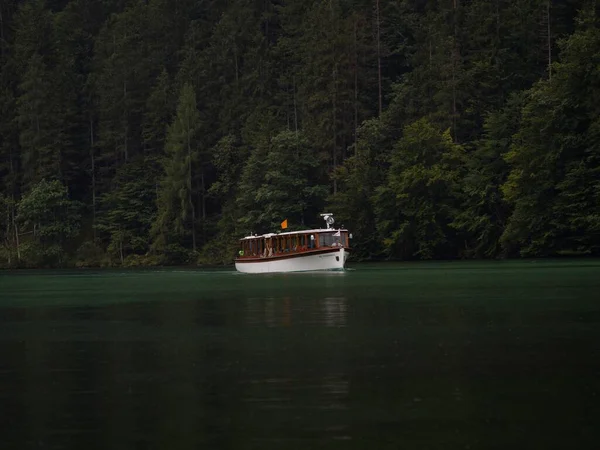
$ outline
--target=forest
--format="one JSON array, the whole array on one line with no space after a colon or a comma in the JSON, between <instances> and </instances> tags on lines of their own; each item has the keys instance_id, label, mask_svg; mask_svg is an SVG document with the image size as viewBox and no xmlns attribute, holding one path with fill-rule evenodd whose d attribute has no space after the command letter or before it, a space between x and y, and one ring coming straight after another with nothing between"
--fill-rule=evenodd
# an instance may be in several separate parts
<instances>
[{"instance_id":1,"label":"forest","mask_svg":"<svg viewBox=\"0 0 600 450\"><path fill-rule=\"evenodd\" d=\"M353 257L358 260L500 258L600 254L600 31L596 0L0 0L0 267L81 267L233 263L239 238L250 233L274 232L286 218L291 230L321 225L320 213L326 210L353 233Z\"/></svg>"}]
</instances>

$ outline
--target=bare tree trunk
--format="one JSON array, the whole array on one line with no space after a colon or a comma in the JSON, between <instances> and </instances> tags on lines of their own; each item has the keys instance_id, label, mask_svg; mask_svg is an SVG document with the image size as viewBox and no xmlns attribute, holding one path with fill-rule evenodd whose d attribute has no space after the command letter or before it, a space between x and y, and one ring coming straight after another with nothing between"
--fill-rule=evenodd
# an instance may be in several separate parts
<instances>
[{"instance_id":1,"label":"bare tree trunk","mask_svg":"<svg viewBox=\"0 0 600 450\"><path fill-rule=\"evenodd\" d=\"M4 35L4 24L2 12L2 8L0 6L0 58L2 58L3 60L4 54L4 44L5 40Z\"/></svg>"},{"instance_id":2,"label":"bare tree trunk","mask_svg":"<svg viewBox=\"0 0 600 450\"><path fill-rule=\"evenodd\" d=\"M190 188L189 198L190 196L189 200L191 205L192 219L192 247L194 252L196 252L197 247L196 238L196 217L195 206L192 200L192 192Z\"/></svg>"},{"instance_id":3,"label":"bare tree trunk","mask_svg":"<svg viewBox=\"0 0 600 450\"><path fill-rule=\"evenodd\" d=\"M10 196L10 203L7 210L7 238L10 246L9 250L10 264L12 260L13 243L16 243L17 261L20 261L20 252L18 236L18 230L16 224L16 181L15 156L13 153L13 149L11 146L9 150ZM15 239L11 235L11 229L14 227Z\"/></svg>"},{"instance_id":4,"label":"bare tree trunk","mask_svg":"<svg viewBox=\"0 0 600 450\"><path fill-rule=\"evenodd\" d=\"M202 217L203 221L202 228L202 242L205 243L206 241L206 193L205 176L204 169L202 169L201 174L202 204Z\"/></svg>"},{"instance_id":5,"label":"bare tree trunk","mask_svg":"<svg viewBox=\"0 0 600 450\"><path fill-rule=\"evenodd\" d=\"M452 120L453 138L454 142L457 142L457 111L456 88L456 73L458 57L459 53L458 49L457 36L458 35L457 30L457 21L456 17L457 13L457 0L453 0L453 15L454 29L452 47L451 54L452 62L451 60L452 72Z\"/></svg>"},{"instance_id":6,"label":"bare tree trunk","mask_svg":"<svg viewBox=\"0 0 600 450\"><path fill-rule=\"evenodd\" d=\"M206 190L205 182L204 169L202 169L201 174L201 180L202 200L202 219L206 221L206 201L205 188Z\"/></svg>"},{"instance_id":7,"label":"bare tree trunk","mask_svg":"<svg viewBox=\"0 0 600 450\"><path fill-rule=\"evenodd\" d=\"M120 257L121 265L123 265L124 261L123 243L123 238L124 237L120 236L119 241L119 245Z\"/></svg>"},{"instance_id":8,"label":"bare tree trunk","mask_svg":"<svg viewBox=\"0 0 600 450\"><path fill-rule=\"evenodd\" d=\"M291 115L289 101L289 87L290 86L286 85L286 103L285 101L286 107L286 116L287 130L291 132Z\"/></svg>"},{"instance_id":9,"label":"bare tree trunk","mask_svg":"<svg viewBox=\"0 0 600 450\"><path fill-rule=\"evenodd\" d=\"M238 61L237 48L234 44L233 51L234 51L235 69L235 73L236 87L239 83L239 72Z\"/></svg>"},{"instance_id":10,"label":"bare tree trunk","mask_svg":"<svg viewBox=\"0 0 600 450\"><path fill-rule=\"evenodd\" d=\"M296 91L295 76L293 76L293 94L294 114L294 123L296 135L298 134L298 117L297 112L296 95Z\"/></svg>"},{"instance_id":11,"label":"bare tree trunk","mask_svg":"<svg viewBox=\"0 0 600 450\"><path fill-rule=\"evenodd\" d=\"M500 23L499 4L500 0L496 0L495 4L496 10L496 41L497 45L499 44L500 40Z\"/></svg>"},{"instance_id":12,"label":"bare tree trunk","mask_svg":"<svg viewBox=\"0 0 600 450\"><path fill-rule=\"evenodd\" d=\"M90 147L91 167L92 189L92 204L93 220L92 224L93 236L95 242L97 237L96 232L96 189L95 166L94 143L94 128L92 115L90 113Z\"/></svg>"},{"instance_id":13,"label":"bare tree trunk","mask_svg":"<svg viewBox=\"0 0 600 450\"><path fill-rule=\"evenodd\" d=\"M358 123L358 60L357 27L357 20L355 16L354 27L354 139L355 153L358 153L357 135Z\"/></svg>"},{"instance_id":14,"label":"bare tree trunk","mask_svg":"<svg viewBox=\"0 0 600 450\"><path fill-rule=\"evenodd\" d=\"M5 241L8 252L7 253L8 265L11 266L12 258L12 248L10 240L11 226L11 204L7 201L6 208L6 237Z\"/></svg>"},{"instance_id":15,"label":"bare tree trunk","mask_svg":"<svg viewBox=\"0 0 600 450\"><path fill-rule=\"evenodd\" d=\"M125 127L124 134L124 158L126 162L128 159L128 147L127 143L128 131L128 123L127 116L126 105L124 104L124 123ZM124 85L124 103L127 97L127 83L125 80Z\"/></svg>"},{"instance_id":16,"label":"bare tree trunk","mask_svg":"<svg viewBox=\"0 0 600 450\"><path fill-rule=\"evenodd\" d=\"M332 155L333 169L337 168L337 116L336 112L337 106L337 69L336 54L335 41L332 40L332 46L331 51L332 59L332 77L333 87L332 110ZM330 27L332 31L338 29L334 25L334 13L333 4L330 0ZM337 181L334 177L333 182L333 194L337 193Z\"/></svg>"},{"instance_id":17,"label":"bare tree trunk","mask_svg":"<svg viewBox=\"0 0 600 450\"><path fill-rule=\"evenodd\" d=\"M12 218L13 226L14 230L16 247L17 257L17 261L20 262L21 260L20 248L19 235L18 225L16 219L15 209L14 204L14 195L13 197L13 201Z\"/></svg>"},{"instance_id":18,"label":"bare tree trunk","mask_svg":"<svg viewBox=\"0 0 600 450\"><path fill-rule=\"evenodd\" d=\"M548 76L551 81L552 73L551 69L552 61L552 57L551 34L551 20L550 9L551 5L550 0L547 0L546 8L547 18L547 35L548 57Z\"/></svg>"},{"instance_id":19,"label":"bare tree trunk","mask_svg":"<svg viewBox=\"0 0 600 450\"><path fill-rule=\"evenodd\" d=\"M456 120L457 116L456 93L456 55L457 51L455 47L452 50L452 111L452 120L453 138L454 142L457 142L457 129Z\"/></svg>"},{"instance_id":20,"label":"bare tree trunk","mask_svg":"<svg viewBox=\"0 0 600 450\"><path fill-rule=\"evenodd\" d=\"M192 165L191 138L190 134L191 132L191 127L188 117L187 136L188 157L189 161L188 174L189 198L189 203L191 208L192 216L192 241L193 251L196 252L196 219L195 206L193 201L192 182Z\"/></svg>"},{"instance_id":21,"label":"bare tree trunk","mask_svg":"<svg viewBox=\"0 0 600 450\"><path fill-rule=\"evenodd\" d=\"M36 160L34 163L35 167L33 175L29 181L33 185L34 182L38 180L38 176L41 172L42 159L39 150L39 146L36 150ZM36 135L38 146L40 141L40 126L39 111L36 111Z\"/></svg>"},{"instance_id":22,"label":"bare tree trunk","mask_svg":"<svg viewBox=\"0 0 600 450\"><path fill-rule=\"evenodd\" d=\"M337 105L337 85L336 87L337 79L337 69L335 66L333 72L334 91L333 95L332 122L333 142L332 149L332 153L333 165L334 171L337 167L337 131L336 127L337 117L336 113ZM337 192L337 181L334 177L333 184L333 191L335 195Z\"/></svg>"},{"instance_id":23,"label":"bare tree trunk","mask_svg":"<svg viewBox=\"0 0 600 450\"><path fill-rule=\"evenodd\" d=\"M382 113L382 89L381 66L381 60L380 37L380 11L379 0L376 0L376 23L377 45L377 52L378 74L378 89L379 111L379 115L383 114Z\"/></svg>"}]
</instances>

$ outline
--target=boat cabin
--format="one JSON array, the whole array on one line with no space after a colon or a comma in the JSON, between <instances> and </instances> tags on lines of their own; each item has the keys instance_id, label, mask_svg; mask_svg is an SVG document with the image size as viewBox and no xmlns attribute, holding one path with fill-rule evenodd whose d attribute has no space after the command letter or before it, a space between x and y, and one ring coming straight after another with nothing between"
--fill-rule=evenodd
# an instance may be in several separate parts
<instances>
[{"instance_id":1,"label":"boat cabin","mask_svg":"<svg viewBox=\"0 0 600 450\"><path fill-rule=\"evenodd\" d=\"M248 236L240 240L241 246L238 259L245 259L279 257L290 256L298 254L314 252L329 248L348 248L349 237L348 230L342 229L314 229L312 230L298 231L294 232L274 233L259 235Z\"/></svg>"}]
</instances>

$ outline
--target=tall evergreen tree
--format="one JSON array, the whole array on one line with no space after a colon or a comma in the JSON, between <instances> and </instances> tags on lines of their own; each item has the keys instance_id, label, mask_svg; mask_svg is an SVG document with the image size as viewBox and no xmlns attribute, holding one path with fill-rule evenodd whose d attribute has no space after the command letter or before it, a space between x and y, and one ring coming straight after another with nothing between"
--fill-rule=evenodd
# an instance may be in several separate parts
<instances>
[{"instance_id":1,"label":"tall evergreen tree","mask_svg":"<svg viewBox=\"0 0 600 450\"><path fill-rule=\"evenodd\" d=\"M190 84L185 84L181 91L175 120L170 126L168 131L165 149L164 170L165 175L161 183L158 201L158 215L153 227L154 242L155 248L164 250L172 241L178 244L186 243L184 238L190 235L193 252L197 250L196 230L197 226L197 206L194 199L195 195L194 183L195 169L198 164L198 130L200 126L200 117L196 105L195 91Z\"/></svg>"}]
</instances>

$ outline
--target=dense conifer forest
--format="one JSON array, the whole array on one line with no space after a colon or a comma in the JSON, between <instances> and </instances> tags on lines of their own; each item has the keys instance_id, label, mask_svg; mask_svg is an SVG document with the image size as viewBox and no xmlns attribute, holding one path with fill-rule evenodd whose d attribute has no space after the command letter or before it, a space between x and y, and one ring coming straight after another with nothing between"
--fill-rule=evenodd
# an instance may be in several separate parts
<instances>
[{"instance_id":1,"label":"dense conifer forest","mask_svg":"<svg viewBox=\"0 0 600 450\"><path fill-rule=\"evenodd\" d=\"M0 0L0 267L23 267L230 263L240 236L277 230L286 217L292 230L321 224L319 213L328 210L352 233L355 257L408 259L521 257L600 253L600 33L597 1L574 0Z\"/></svg>"}]
</instances>

